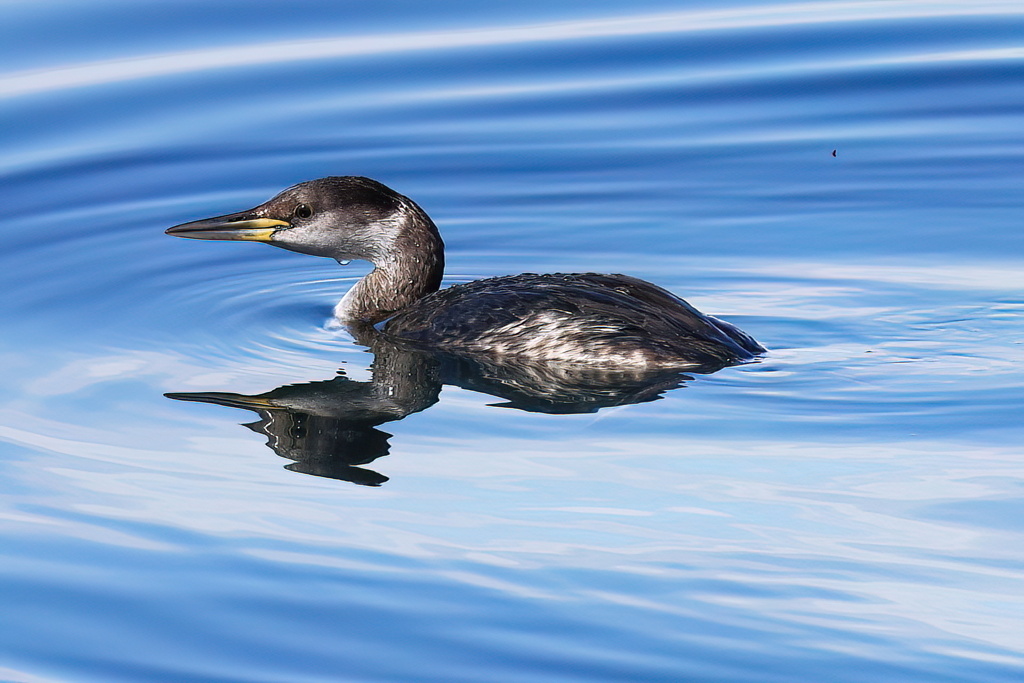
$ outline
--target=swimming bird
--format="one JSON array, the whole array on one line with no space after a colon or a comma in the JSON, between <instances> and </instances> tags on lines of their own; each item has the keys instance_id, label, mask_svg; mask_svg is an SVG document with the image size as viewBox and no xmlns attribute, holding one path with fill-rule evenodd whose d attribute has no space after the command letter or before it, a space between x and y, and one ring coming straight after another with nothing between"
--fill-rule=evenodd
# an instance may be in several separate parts
<instances>
[{"instance_id":1,"label":"swimming bird","mask_svg":"<svg viewBox=\"0 0 1024 683\"><path fill-rule=\"evenodd\" d=\"M337 319L358 326L374 325L387 338L443 353L503 359L641 369L672 368L709 371L755 358L767 349L734 325L702 313L682 299L655 285L627 275L587 273L526 274L488 278L440 289L444 266L444 244L434 222L414 201L365 176L326 177L297 184L253 209L169 227L166 234L193 239L257 241L301 253L336 259L343 264L355 259L369 261L375 268L352 287L334 309Z\"/></svg>"}]
</instances>

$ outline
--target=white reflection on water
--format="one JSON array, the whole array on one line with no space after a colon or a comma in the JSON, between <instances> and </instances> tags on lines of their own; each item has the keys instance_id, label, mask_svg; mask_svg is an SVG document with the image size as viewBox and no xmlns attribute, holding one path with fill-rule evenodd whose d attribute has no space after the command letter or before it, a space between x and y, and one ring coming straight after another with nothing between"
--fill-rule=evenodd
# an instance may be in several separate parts
<instances>
[{"instance_id":1,"label":"white reflection on water","mask_svg":"<svg viewBox=\"0 0 1024 683\"><path fill-rule=\"evenodd\" d=\"M952 680L970 680L950 657L1022 666L1020 399L1022 271L1006 244L1017 244L1020 129L1013 68L1024 53L1011 31L1024 11L1020 2L891 2L782 4L504 26L478 19L479 30L414 30L348 37L351 26L326 22L274 32L276 42L241 45L244 33L177 54L137 41L59 57L69 66L0 75L0 96L16 102L4 167L17 169L4 278L5 334L0 347L8 389L0 399L5 581L25 598L15 610L27 670L38 671L73 648L125 662L160 659L168 643L195 655L161 677L186 680L220 664L234 672L290 634L301 657L279 657L281 680L311 675L316 662L376 648L411 666L496 648L589 664L608 650L634 651L630 671L672 674L692 660L699 680L731 665L743 681L770 655L782 663L773 680L815 680L812 662L842 651L896 668L909 659ZM217 390L257 393L287 383L367 375L368 354L323 325L354 272L255 252L194 250L163 243L162 228L210 208L247 206L294 179L346 172L401 176L402 187L451 213L442 222L460 276L535 269L633 272L685 295L700 308L735 320L774 349L762 363L702 377L657 402L559 418L488 407L491 397L447 386L436 406L387 425L392 453L370 464L391 479L378 490L290 472L238 409L169 402L162 391ZM554 605L583 616L559 633L536 636ZM377 607L401 605L366 635ZM378 80L359 70L369 62L386 67ZM261 109L244 96L265 82ZM880 677L850 667L845 681ZM609 604L634 606L633 613L600 611ZM437 622L449 629L450 641L436 641ZM177 96L193 87L202 107ZM235 636L253 646L229 652ZM403 59L347 60L405 53Z\"/></svg>"},{"instance_id":2,"label":"white reflection on water","mask_svg":"<svg viewBox=\"0 0 1024 683\"><path fill-rule=\"evenodd\" d=\"M432 558L529 569L564 567L625 571L634 564L680 577L680 589L701 576L721 583L719 590L698 589L689 597L708 604L741 606L754 613L781 613L791 620L844 629L852 618L895 632L912 633L922 626L1012 649L1024 649L1024 635L1014 628L1023 605L1017 570L997 566L1000 559L1014 560L1018 552L990 529L929 519L928 507L959 502L975 504L1011 497L1024 472L1016 449L924 440L846 444L761 440L723 445L719 440L646 438L639 454L634 440L552 434L543 444L534 439L490 440L487 457L465 439L409 435L389 466L394 492L338 487L277 470L256 444L229 437L234 425L224 425L226 437L194 436L186 453L47 436L3 426L0 438L73 459L36 458L45 466L22 476L24 486L64 491L71 505L60 519L18 509L32 494L10 495L1 512L9 533L29 533L39 524L50 534L165 552L188 549L160 537L160 527L230 537L256 555L281 562L351 566L351 561L337 556L339 546L422 559ZM450 569L439 575L535 599L580 599L592 596L588 587L552 595L528 572L498 577L482 572ZM561 492L579 482L602 494L589 506L560 504ZM829 590L836 598L791 596L795 586ZM72 435L83 428L50 422L37 429ZM764 595L731 592L732 582L765 588ZM139 520L134 533L110 527L110 520ZM259 538L288 544L280 551L264 548ZM658 610L688 609L662 603ZM722 574L723 557L728 557L729 574ZM644 600L624 592L622 600Z\"/></svg>"},{"instance_id":3,"label":"white reflection on water","mask_svg":"<svg viewBox=\"0 0 1024 683\"><path fill-rule=\"evenodd\" d=\"M1024 14L1024 6L1015 0L993 0L971 3L946 3L923 0L880 0L864 2L826 2L683 12L487 29L310 39L126 58L58 68L17 73L0 78L0 96L12 97L43 92L214 69L425 50L489 47L539 42L562 42L576 40L810 24L968 16ZM917 56L922 62L970 59L1021 59L1021 49L1004 49ZM877 64L894 63L883 59Z\"/></svg>"}]
</instances>

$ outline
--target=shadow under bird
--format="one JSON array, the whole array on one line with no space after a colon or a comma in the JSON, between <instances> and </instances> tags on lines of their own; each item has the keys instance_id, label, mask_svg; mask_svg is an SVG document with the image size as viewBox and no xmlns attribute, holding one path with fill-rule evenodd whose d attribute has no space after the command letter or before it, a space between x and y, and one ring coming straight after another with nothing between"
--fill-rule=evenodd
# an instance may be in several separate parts
<instances>
[{"instance_id":1,"label":"shadow under bird","mask_svg":"<svg viewBox=\"0 0 1024 683\"><path fill-rule=\"evenodd\" d=\"M414 201L369 178L348 176L325 178L299 183L253 209L171 227L166 234L193 239L254 241L343 262L366 259L375 268L351 288L335 308L335 317L348 324L375 325L386 338L424 349L465 356L638 369L675 368L704 373L753 359L766 349L734 325L702 313L677 296L646 281L620 274L526 274L488 278L439 290L444 270L444 244L434 223Z\"/></svg>"}]
</instances>

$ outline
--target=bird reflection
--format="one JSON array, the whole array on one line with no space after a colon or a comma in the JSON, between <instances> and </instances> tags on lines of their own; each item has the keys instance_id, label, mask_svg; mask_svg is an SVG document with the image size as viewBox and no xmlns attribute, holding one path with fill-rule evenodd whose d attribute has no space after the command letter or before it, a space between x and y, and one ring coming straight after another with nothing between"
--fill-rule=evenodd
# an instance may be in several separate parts
<instances>
[{"instance_id":1,"label":"bird reflection","mask_svg":"<svg viewBox=\"0 0 1024 683\"><path fill-rule=\"evenodd\" d=\"M369 325L349 328L357 342L368 347L374 356L370 381L351 380L341 370L334 379L283 386L257 396L223 392L167 393L172 399L216 404L255 411L260 419L244 426L267 436L267 445L277 454L293 461L285 469L370 486L379 486L389 478L363 466L389 453L391 434L376 428L436 404L443 384L453 385L502 399L493 406L552 414L593 413L603 408L651 401L694 378L678 371L621 369L550 363L537 364L506 358L445 355L386 338ZM705 375L722 368L725 364L689 369Z\"/></svg>"}]
</instances>

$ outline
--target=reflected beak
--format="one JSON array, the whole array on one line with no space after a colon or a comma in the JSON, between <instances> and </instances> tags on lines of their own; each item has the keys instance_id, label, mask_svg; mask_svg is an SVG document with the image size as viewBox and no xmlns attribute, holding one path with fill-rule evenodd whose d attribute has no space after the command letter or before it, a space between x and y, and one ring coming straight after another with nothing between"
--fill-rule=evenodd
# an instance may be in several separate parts
<instances>
[{"instance_id":1,"label":"reflected beak","mask_svg":"<svg viewBox=\"0 0 1024 683\"><path fill-rule=\"evenodd\" d=\"M249 211L185 223L166 229L166 234L185 238L211 240L230 240L270 242L273 234L279 230L292 227L289 222L276 219L257 217Z\"/></svg>"},{"instance_id":2,"label":"reflected beak","mask_svg":"<svg viewBox=\"0 0 1024 683\"><path fill-rule=\"evenodd\" d=\"M208 403L230 407L246 409L255 411L276 409L282 407L275 404L269 399L256 395L245 395L222 392L176 392L174 393L164 393L165 397L176 400Z\"/></svg>"}]
</instances>

